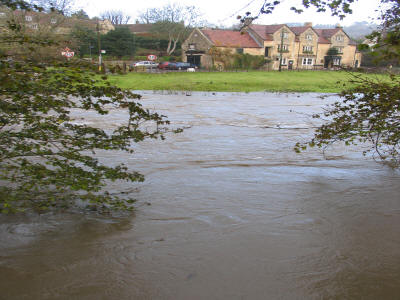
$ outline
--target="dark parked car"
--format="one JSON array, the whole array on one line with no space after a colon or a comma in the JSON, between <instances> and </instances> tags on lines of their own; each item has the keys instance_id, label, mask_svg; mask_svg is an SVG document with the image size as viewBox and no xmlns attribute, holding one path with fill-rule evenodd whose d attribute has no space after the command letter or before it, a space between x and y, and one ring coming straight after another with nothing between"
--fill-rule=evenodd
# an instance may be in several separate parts
<instances>
[{"instance_id":1,"label":"dark parked car","mask_svg":"<svg viewBox=\"0 0 400 300\"><path fill-rule=\"evenodd\" d=\"M177 62L176 65L179 71L180 70L187 70L188 68L192 68L196 69L199 68L195 65L187 62Z\"/></svg>"},{"instance_id":2,"label":"dark parked car","mask_svg":"<svg viewBox=\"0 0 400 300\"><path fill-rule=\"evenodd\" d=\"M164 63L160 63L158 66L159 69L170 70L178 70L178 68L176 64L177 63L167 62L162 62Z\"/></svg>"}]
</instances>

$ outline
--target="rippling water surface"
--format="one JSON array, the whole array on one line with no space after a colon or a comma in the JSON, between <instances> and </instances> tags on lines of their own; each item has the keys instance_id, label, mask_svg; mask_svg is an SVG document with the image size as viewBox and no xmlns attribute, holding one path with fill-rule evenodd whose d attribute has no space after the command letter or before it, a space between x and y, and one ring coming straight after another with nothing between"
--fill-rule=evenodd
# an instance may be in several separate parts
<instances>
[{"instance_id":1,"label":"rippling water surface","mask_svg":"<svg viewBox=\"0 0 400 300\"><path fill-rule=\"evenodd\" d=\"M314 94L284 94L252 93L248 94L202 93L163 95L146 92L142 101L144 105L168 115L174 126L187 127L182 134L168 136L166 141L148 141L136 146L136 154L132 156L119 153L103 154L106 162L123 162L147 175L145 183L130 185L110 185L110 191L123 189L138 199L138 208L134 216L126 218L111 218L74 214L8 217L0 217L0 299L400 299L400 173L340 146L328 149L324 155L317 149L296 155L292 150L294 143L307 139L316 125L309 115L321 109L323 101ZM89 114L79 121L112 127L124 118L123 111L115 110L100 121Z\"/></svg>"}]
</instances>

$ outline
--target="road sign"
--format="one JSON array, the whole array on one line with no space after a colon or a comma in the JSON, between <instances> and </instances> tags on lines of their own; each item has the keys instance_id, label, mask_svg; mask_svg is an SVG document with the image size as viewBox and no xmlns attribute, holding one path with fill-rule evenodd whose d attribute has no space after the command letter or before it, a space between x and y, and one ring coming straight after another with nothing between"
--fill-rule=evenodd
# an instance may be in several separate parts
<instances>
[{"instance_id":1,"label":"road sign","mask_svg":"<svg viewBox=\"0 0 400 300\"><path fill-rule=\"evenodd\" d=\"M61 52L61 56L62 55L68 58L68 59L74 56L74 52L72 51L67 47L64 49L65 50Z\"/></svg>"},{"instance_id":2,"label":"road sign","mask_svg":"<svg viewBox=\"0 0 400 300\"><path fill-rule=\"evenodd\" d=\"M154 61L158 58L156 57L158 56L151 54L147 56L147 59L150 61Z\"/></svg>"}]
</instances>

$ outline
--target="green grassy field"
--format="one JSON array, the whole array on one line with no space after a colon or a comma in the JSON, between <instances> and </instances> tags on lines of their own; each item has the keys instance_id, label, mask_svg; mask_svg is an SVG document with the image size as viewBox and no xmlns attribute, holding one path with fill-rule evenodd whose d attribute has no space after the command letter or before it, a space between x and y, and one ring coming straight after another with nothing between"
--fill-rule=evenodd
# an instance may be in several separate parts
<instances>
[{"instance_id":1,"label":"green grassy field","mask_svg":"<svg viewBox=\"0 0 400 300\"><path fill-rule=\"evenodd\" d=\"M110 82L115 85L124 89L143 90L166 90L189 91L220 91L243 92L263 91L282 92L311 92L330 93L339 92L343 87L343 82L348 81L351 76L350 73L342 71L311 71L271 72L261 72L253 71L251 72L197 72L193 73L187 72L153 73L130 73L126 75L112 75L108 77ZM377 75L367 75L370 76L379 76Z\"/></svg>"}]
</instances>

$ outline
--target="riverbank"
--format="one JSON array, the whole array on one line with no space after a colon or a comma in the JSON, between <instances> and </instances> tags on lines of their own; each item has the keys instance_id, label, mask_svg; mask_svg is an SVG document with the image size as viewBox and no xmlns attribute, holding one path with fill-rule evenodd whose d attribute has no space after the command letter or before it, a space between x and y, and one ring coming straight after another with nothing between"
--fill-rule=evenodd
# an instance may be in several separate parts
<instances>
[{"instance_id":1,"label":"riverbank","mask_svg":"<svg viewBox=\"0 0 400 300\"><path fill-rule=\"evenodd\" d=\"M275 92L304 92L335 93L340 92L343 88L343 82L348 84L353 75L358 75L361 73L354 73L343 71L313 71L269 72L252 71L248 72L198 72L192 73L188 72L150 73L129 73L125 75L113 75L109 76L109 82L121 88L136 90L165 90L188 91L210 91L233 92L260 92L264 91ZM376 78L384 78L385 75L370 74L365 76Z\"/></svg>"}]
</instances>

